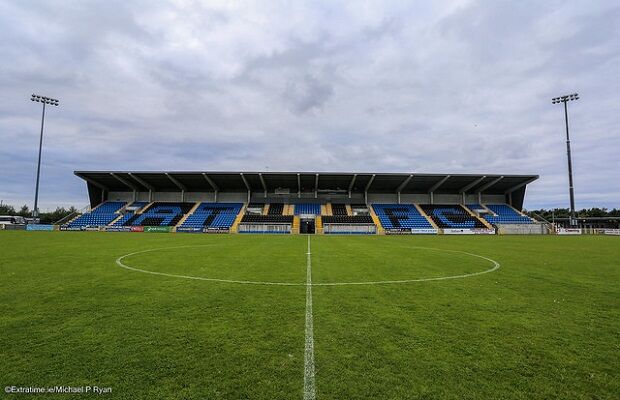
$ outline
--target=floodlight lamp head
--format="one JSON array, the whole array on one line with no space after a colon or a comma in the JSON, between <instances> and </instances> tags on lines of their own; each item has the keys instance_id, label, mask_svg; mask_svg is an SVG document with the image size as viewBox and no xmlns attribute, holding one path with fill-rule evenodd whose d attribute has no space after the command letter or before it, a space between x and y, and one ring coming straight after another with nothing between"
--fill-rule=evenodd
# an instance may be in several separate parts
<instances>
[{"instance_id":1,"label":"floodlight lamp head","mask_svg":"<svg viewBox=\"0 0 620 400\"><path fill-rule=\"evenodd\" d=\"M41 102L42 103L50 105L58 106L59 104L59 100L57 99L51 98L49 97L32 94L31 99L31 101Z\"/></svg>"}]
</instances>

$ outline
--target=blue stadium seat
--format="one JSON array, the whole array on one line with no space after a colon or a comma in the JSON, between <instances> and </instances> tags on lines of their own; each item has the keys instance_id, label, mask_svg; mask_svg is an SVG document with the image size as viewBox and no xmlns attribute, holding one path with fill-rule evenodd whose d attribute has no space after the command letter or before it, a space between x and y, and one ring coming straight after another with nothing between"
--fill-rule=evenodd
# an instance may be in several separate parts
<instances>
[{"instance_id":1,"label":"blue stadium seat","mask_svg":"<svg viewBox=\"0 0 620 400\"><path fill-rule=\"evenodd\" d=\"M133 215L124 222L124 226L175 226L187 212L189 212L196 203L166 202L155 202L148 207L143 213Z\"/></svg>"},{"instance_id":2,"label":"blue stadium seat","mask_svg":"<svg viewBox=\"0 0 620 400\"><path fill-rule=\"evenodd\" d=\"M321 206L320 204L312 203L302 203L300 204L295 204L294 209L294 214L297 215L306 214L317 215L321 215Z\"/></svg>"},{"instance_id":3,"label":"blue stadium seat","mask_svg":"<svg viewBox=\"0 0 620 400\"><path fill-rule=\"evenodd\" d=\"M484 218L489 222L493 224L530 224L534 222L531 219L518 213L511 207L506 204L488 204L485 206L497 215L485 215Z\"/></svg>"},{"instance_id":4,"label":"blue stadium seat","mask_svg":"<svg viewBox=\"0 0 620 400\"><path fill-rule=\"evenodd\" d=\"M433 227L424 216L422 216L414 205L408 204L373 204L372 206L380 222L384 229L399 229L403 228L408 229L432 229Z\"/></svg>"},{"instance_id":5,"label":"blue stadium seat","mask_svg":"<svg viewBox=\"0 0 620 400\"><path fill-rule=\"evenodd\" d=\"M199 206L191 215L189 215L180 227L185 228L204 228L229 229L233 224L243 205L242 203L214 203L202 202Z\"/></svg>"},{"instance_id":6,"label":"blue stadium seat","mask_svg":"<svg viewBox=\"0 0 620 400\"><path fill-rule=\"evenodd\" d=\"M119 217L118 211L127 204L125 202L109 201L103 203L88 213L85 213L68 224L69 227L103 226L107 225L115 219Z\"/></svg>"},{"instance_id":7,"label":"blue stadium seat","mask_svg":"<svg viewBox=\"0 0 620 400\"><path fill-rule=\"evenodd\" d=\"M463 229L486 228L486 226L478 219L467 212L464 208L459 205L444 205L426 204L420 206L424 211L428 215L432 218L436 225L441 228L456 229Z\"/></svg>"}]
</instances>

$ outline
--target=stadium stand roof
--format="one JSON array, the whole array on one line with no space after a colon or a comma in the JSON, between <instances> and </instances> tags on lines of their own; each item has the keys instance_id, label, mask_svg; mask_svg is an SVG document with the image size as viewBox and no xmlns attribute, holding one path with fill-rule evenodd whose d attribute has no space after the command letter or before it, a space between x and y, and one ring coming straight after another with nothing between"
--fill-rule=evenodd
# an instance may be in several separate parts
<instances>
[{"instance_id":1,"label":"stadium stand roof","mask_svg":"<svg viewBox=\"0 0 620 400\"><path fill-rule=\"evenodd\" d=\"M75 175L101 190L108 191L167 191L210 192L220 191L239 192L273 191L279 189L287 189L293 192L303 191L336 192L411 193L469 193L508 194L524 188L528 184L538 179L538 175L459 174L386 173L301 172L232 172L210 171L174 172L116 171L74 171Z\"/></svg>"}]
</instances>

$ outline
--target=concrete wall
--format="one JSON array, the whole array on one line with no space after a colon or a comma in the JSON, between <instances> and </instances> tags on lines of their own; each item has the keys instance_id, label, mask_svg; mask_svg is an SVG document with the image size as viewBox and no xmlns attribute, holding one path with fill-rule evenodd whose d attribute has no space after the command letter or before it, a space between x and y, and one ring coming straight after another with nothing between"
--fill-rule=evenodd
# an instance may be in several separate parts
<instances>
[{"instance_id":1,"label":"concrete wall","mask_svg":"<svg viewBox=\"0 0 620 400\"><path fill-rule=\"evenodd\" d=\"M351 199L347 194L319 194L316 199L313 192L303 192L299 198L297 192L289 195L277 195L269 192L266 198L263 192L253 192L250 201L260 203L281 202L291 204L314 202L323 204L328 202L337 203L365 203L364 193L352 193ZM215 192L185 192L185 202L215 202ZM219 192L217 196L217 202L247 202L247 192ZM368 193L368 203L398 203L398 195L386 193ZM400 199L401 203L406 204L417 203L430 204L430 194L401 194ZM173 192L153 192L153 201L176 202L182 202L181 191ZM462 202L462 194L434 194L434 204L454 204ZM134 192L109 192L106 197L110 201L125 201L130 202L134 201ZM482 203L504 203L506 198L502 195L482 195ZM149 201L149 192L137 192L136 201ZM465 203L478 203L478 194L466 195Z\"/></svg>"}]
</instances>

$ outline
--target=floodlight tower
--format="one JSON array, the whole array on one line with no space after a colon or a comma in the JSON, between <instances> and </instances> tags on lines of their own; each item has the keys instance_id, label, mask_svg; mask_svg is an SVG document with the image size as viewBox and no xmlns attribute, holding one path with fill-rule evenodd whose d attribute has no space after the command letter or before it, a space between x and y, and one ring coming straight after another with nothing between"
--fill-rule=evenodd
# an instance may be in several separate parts
<instances>
[{"instance_id":1,"label":"floodlight tower","mask_svg":"<svg viewBox=\"0 0 620 400\"><path fill-rule=\"evenodd\" d=\"M567 153L568 165L569 183L570 205L570 226L576 225L575 212L574 191L572 171L572 164L570 142L569 131L568 116L567 105L568 101L577 100L579 99L579 95L576 93L572 94L558 97L552 99L552 104L556 104L563 103L564 105L565 116L566 136Z\"/></svg>"},{"instance_id":2,"label":"floodlight tower","mask_svg":"<svg viewBox=\"0 0 620 400\"><path fill-rule=\"evenodd\" d=\"M59 100L44 96L32 94L31 101L36 102L42 103L42 114L41 125L40 138L37 169L36 184L35 193L34 208L32 213L34 218L38 218L39 213L38 208L38 195L39 189L40 171L41 163L42 147L43 133L45 113L46 105L59 106Z\"/></svg>"}]
</instances>

